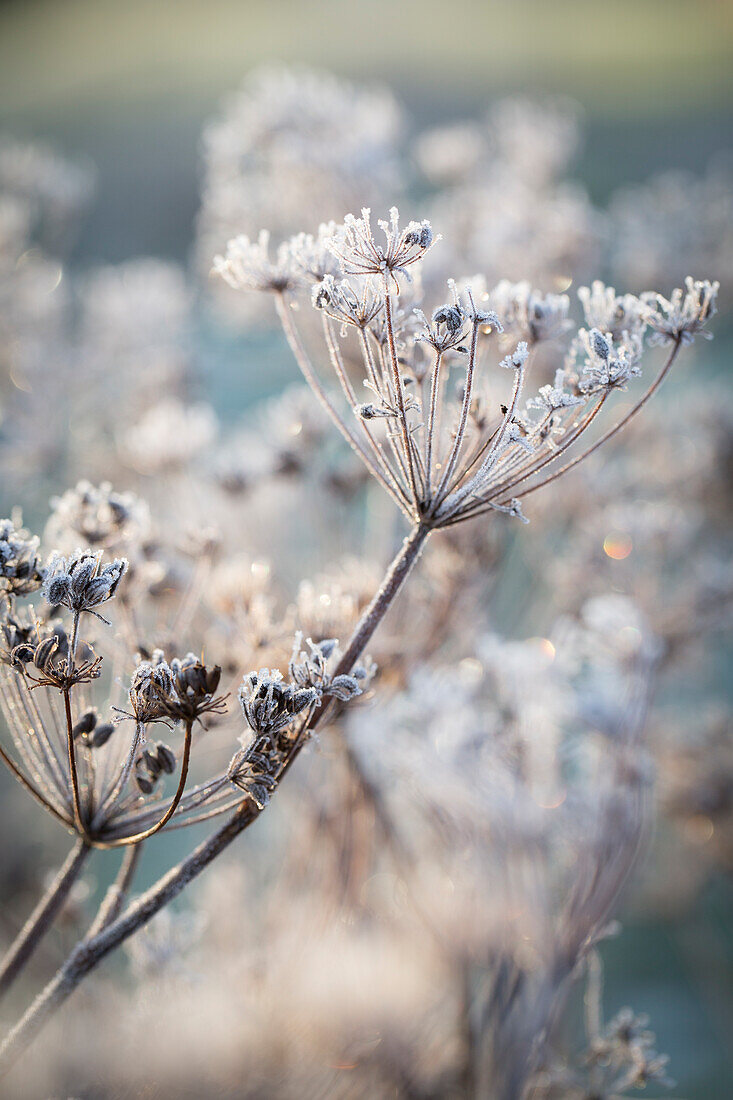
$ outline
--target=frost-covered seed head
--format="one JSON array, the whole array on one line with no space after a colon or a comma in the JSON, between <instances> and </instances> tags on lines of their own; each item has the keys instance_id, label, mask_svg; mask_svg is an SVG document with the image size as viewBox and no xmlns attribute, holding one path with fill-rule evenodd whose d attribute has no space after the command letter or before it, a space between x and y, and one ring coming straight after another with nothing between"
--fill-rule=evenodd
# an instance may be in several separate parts
<instances>
[{"instance_id":1,"label":"frost-covered seed head","mask_svg":"<svg viewBox=\"0 0 733 1100\"><path fill-rule=\"evenodd\" d=\"M78 551L75 555L65 558L57 554L53 555L46 570L43 586L43 596L51 606L64 606L76 614L87 612L95 613L94 609L115 596L120 582L129 565L125 558L115 559L105 565L102 564L102 552Z\"/></svg>"},{"instance_id":2,"label":"frost-covered seed head","mask_svg":"<svg viewBox=\"0 0 733 1100\"><path fill-rule=\"evenodd\" d=\"M22 596L30 594L40 588L43 582L43 571L38 551L39 541L37 537L29 535L25 530L17 528L11 519L0 519L0 594L5 593Z\"/></svg>"}]
</instances>

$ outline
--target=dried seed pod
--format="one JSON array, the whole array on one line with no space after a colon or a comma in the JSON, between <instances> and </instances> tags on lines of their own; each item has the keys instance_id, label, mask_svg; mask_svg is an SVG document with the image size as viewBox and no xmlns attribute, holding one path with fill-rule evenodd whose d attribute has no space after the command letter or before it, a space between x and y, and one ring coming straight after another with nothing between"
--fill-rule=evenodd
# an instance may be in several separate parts
<instances>
[{"instance_id":1,"label":"dried seed pod","mask_svg":"<svg viewBox=\"0 0 733 1100\"><path fill-rule=\"evenodd\" d=\"M176 757L172 750L162 742L158 742L155 748L157 759L161 769L167 774L171 774L175 771L176 765Z\"/></svg>"},{"instance_id":2,"label":"dried seed pod","mask_svg":"<svg viewBox=\"0 0 733 1100\"><path fill-rule=\"evenodd\" d=\"M46 571L42 593L51 606L62 605L77 614L90 611L113 597L129 565L125 558L117 559L102 566L102 552L84 551L67 558L54 554Z\"/></svg>"},{"instance_id":3,"label":"dried seed pod","mask_svg":"<svg viewBox=\"0 0 733 1100\"><path fill-rule=\"evenodd\" d=\"M81 716L74 726L72 732L74 739L83 736L85 739L95 728L97 720L97 715L95 711L89 710Z\"/></svg>"},{"instance_id":4,"label":"dried seed pod","mask_svg":"<svg viewBox=\"0 0 733 1100\"><path fill-rule=\"evenodd\" d=\"M149 778L140 772L136 772L135 777L135 783L142 794L147 795L151 794L153 792L155 785L155 781Z\"/></svg>"},{"instance_id":5,"label":"dried seed pod","mask_svg":"<svg viewBox=\"0 0 733 1100\"><path fill-rule=\"evenodd\" d=\"M104 723L96 726L90 739L92 748L100 748L107 742L114 731L115 727L112 723Z\"/></svg>"},{"instance_id":6,"label":"dried seed pod","mask_svg":"<svg viewBox=\"0 0 733 1100\"><path fill-rule=\"evenodd\" d=\"M361 694L362 690L354 676L343 674L333 678L325 690L325 694L331 695L343 702L347 702L356 696Z\"/></svg>"},{"instance_id":7,"label":"dried seed pod","mask_svg":"<svg viewBox=\"0 0 733 1100\"><path fill-rule=\"evenodd\" d=\"M11 663L16 666L23 666L33 661L35 653L35 648L32 644L26 643L22 643L14 647L11 653Z\"/></svg>"},{"instance_id":8,"label":"dried seed pod","mask_svg":"<svg viewBox=\"0 0 733 1100\"><path fill-rule=\"evenodd\" d=\"M36 647L33 659L35 665L41 672L46 671L53 655L58 648L59 644L58 639L54 634L39 643Z\"/></svg>"},{"instance_id":9,"label":"dried seed pod","mask_svg":"<svg viewBox=\"0 0 733 1100\"><path fill-rule=\"evenodd\" d=\"M160 774L162 769L157 754L154 750L145 749L142 755L142 761L148 772L151 778L157 778Z\"/></svg>"}]
</instances>

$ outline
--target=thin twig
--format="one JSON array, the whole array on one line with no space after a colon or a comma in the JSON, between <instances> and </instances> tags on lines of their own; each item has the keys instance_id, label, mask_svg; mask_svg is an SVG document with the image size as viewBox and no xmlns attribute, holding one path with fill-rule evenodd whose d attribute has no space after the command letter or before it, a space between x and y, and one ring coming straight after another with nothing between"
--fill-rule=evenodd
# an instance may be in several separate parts
<instances>
[{"instance_id":1,"label":"thin twig","mask_svg":"<svg viewBox=\"0 0 733 1100\"><path fill-rule=\"evenodd\" d=\"M72 789L74 821L78 832L86 837L87 832L81 812L80 795L76 763L72 715L71 710L70 691L67 687L62 693L64 700L64 705L66 721L66 727L68 759Z\"/></svg>"},{"instance_id":2,"label":"thin twig","mask_svg":"<svg viewBox=\"0 0 733 1100\"><path fill-rule=\"evenodd\" d=\"M94 938L114 921L118 916L133 880L137 869L143 846L141 842L130 846L125 849L118 873L114 881L108 889L95 917L86 934L85 939L90 940Z\"/></svg>"},{"instance_id":3,"label":"thin twig","mask_svg":"<svg viewBox=\"0 0 733 1100\"><path fill-rule=\"evenodd\" d=\"M529 488L522 491L518 496L524 496L553 481L583 461L614 436L640 411L657 390L673 365L681 346L681 338L677 337L671 352L660 373L653 383L639 400L624 416L605 432L588 448L565 465Z\"/></svg>"},{"instance_id":4,"label":"thin twig","mask_svg":"<svg viewBox=\"0 0 733 1100\"><path fill-rule=\"evenodd\" d=\"M404 389L396 348L391 300L388 275L385 275L385 312L387 336L402 437L407 465L407 470L415 507L419 508L421 502L416 482L413 457L413 446L405 408Z\"/></svg>"},{"instance_id":5,"label":"thin twig","mask_svg":"<svg viewBox=\"0 0 733 1100\"><path fill-rule=\"evenodd\" d=\"M434 509L439 508L443 500L450 490L450 479L459 457L463 442L471 400L478 338L478 322L474 318L468 364L467 363L464 394L457 433L434 499Z\"/></svg>"}]
</instances>

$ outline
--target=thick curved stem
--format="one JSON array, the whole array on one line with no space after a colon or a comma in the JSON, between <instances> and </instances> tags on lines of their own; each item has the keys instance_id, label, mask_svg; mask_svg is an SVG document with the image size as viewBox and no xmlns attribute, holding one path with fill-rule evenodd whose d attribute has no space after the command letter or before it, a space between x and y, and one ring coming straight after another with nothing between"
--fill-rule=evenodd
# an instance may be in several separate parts
<instances>
[{"instance_id":1,"label":"thick curved stem","mask_svg":"<svg viewBox=\"0 0 733 1100\"><path fill-rule=\"evenodd\" d=\"M172 817L180 802L183 795L188 774L192 737L192 721L187 721L185 727L183 756L179 781L176 792L168 808L160 819L152 826L134 835L107 842L95 840L95 846L102 848L113 848L122 846L135 845L152 836L163 828Z\"/></svg>"},{"instance_id":2,"label":"thick curved stem","mask_svg":"<svg viewBox=\"0 0 733 1100\"><path fill-rule=\"evenodd\" d=\"M377 627L395 598L419 557L430 532L430 527L418 523L406 539L390 566L378 591L363 614L338 665L334 675L348 674L370 641Z\"/></svg>"},{"instance_id":3,"label":"thick curved stem","mask_svg":"<svg viewBox=\"0 0 733 1100\"><path fill-rule=\"evenodd\" d=\"M4 994L25 965L50 927L67 897L83 866L91 849L84 840L78 840L71 852L6 954L0 966L0 995Z\"/></svg>"}]
</instances>

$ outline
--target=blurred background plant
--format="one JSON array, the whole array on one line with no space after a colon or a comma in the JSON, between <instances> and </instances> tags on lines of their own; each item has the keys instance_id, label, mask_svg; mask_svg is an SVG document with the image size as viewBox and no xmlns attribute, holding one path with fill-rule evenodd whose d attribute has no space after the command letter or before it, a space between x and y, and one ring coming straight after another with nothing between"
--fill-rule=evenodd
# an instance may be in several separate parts
<instances>
[{"instance_id":1,"label":"blurred background plant","mask_svg":"<svg viewBox=\"0 0 733 1100\"><path fill-rule=\"evenodd\" d=\"M538 2L451 5L449 35L443 10L413 3L331 4L76 3L7 3L0 8L3 140L0 146L0 515L22 502L26 526L44 531L44 552L89 546L127 557L146 622L125 622L125 645L197 646L232 679L251 668L287 665L294 628L317 640L348 636L403 531L391 508L299 382L268 297L238 294L208 272L230 237L270 230L273 244L368 203L381 213L395 202L430 219L445 239L427 254L417 291L438 304L450 275L489 291L498 283L512 347L541 328L544 295L570 296L600 276L624 292L671 291L688 274L722 283L713 345L698 341L656 400L629 429L554 487L527 499L528 528L495 515L436 536L370 653L381 669L376 691L306 754L269 811L191 894L130 941L130 984L105 970L88 983L9 1081L9 1095L68 1090L80 1095L197 1095L615 1096L657 1077L656 1094L718 1098L731 1090L733 773L729 684L731 428L728 368L733 254L733 171L730 160L731 10L724 4ZM47 872L65 856L64 837L3 773L2 922L7 943L23 923ZM83 888L75 887L29 975L37 982L55 970L114 874L97 854ZM141 857L136 890L187 851L186 830L149 841ZM548 383L564 354L563 329L537 348L535 370ZM644 1025L621 1009L647 1014L671 1066L658 1062ZM219 766L219 742L209 740L203 765ZM585 311L604 307L601 292L585 296ZM598 955L606 966L601 1008Z\"/></svg>"}]
</instances>

